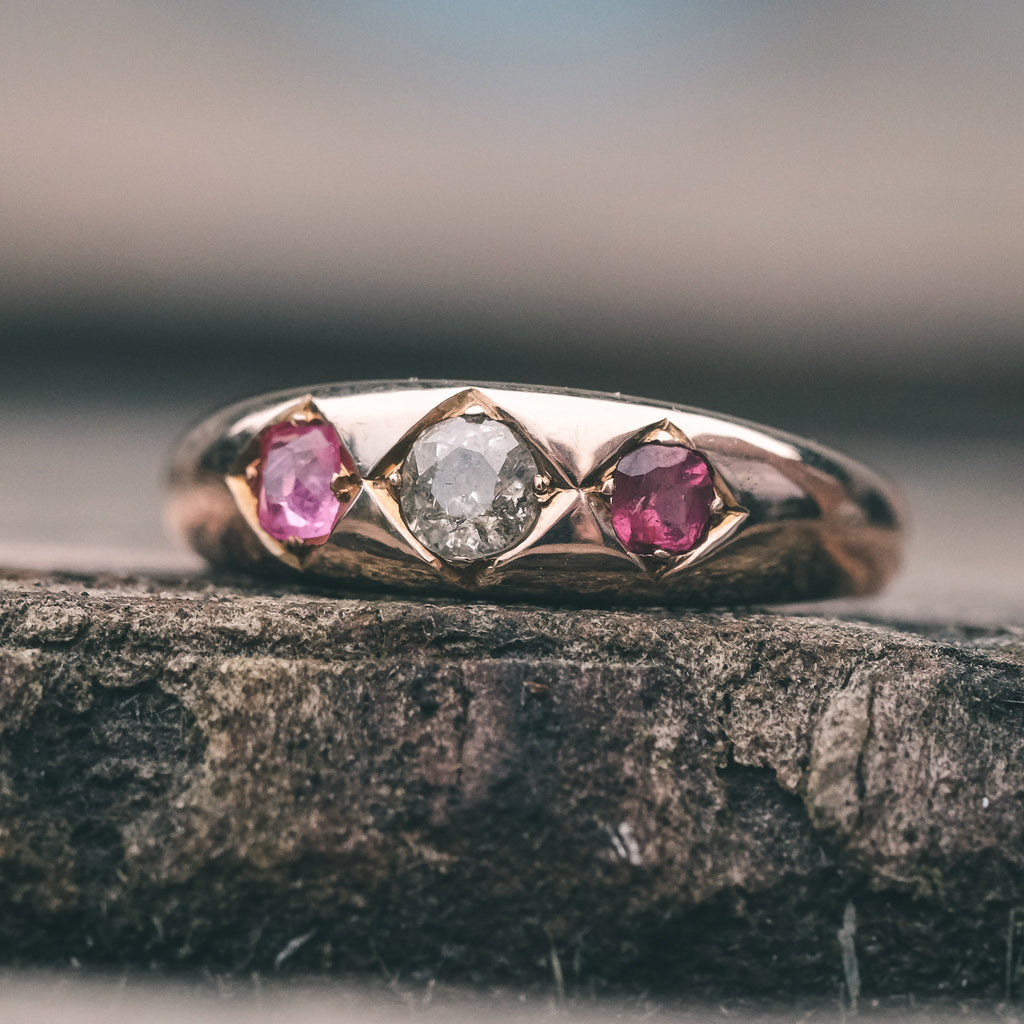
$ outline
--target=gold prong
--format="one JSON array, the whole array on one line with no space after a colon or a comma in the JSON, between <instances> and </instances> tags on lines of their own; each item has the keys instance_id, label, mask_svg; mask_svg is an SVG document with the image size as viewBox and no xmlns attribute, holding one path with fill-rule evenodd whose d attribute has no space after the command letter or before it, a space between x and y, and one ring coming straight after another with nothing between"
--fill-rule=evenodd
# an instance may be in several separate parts
<instances>
[{"instance_id":1,"label":"gold prong","mask_svg":"<svg viewBox=\"0 0 1024 1024\"><path fill-rule=\"evenodd\" d=\"M335 474L331 482L331 490L340 501L344 503L350 503L358 492L360 485L359 481L352 475L345 472Z\"/></svg>"},{"instance_id":2,"label":"gold prong","mask_svg":"<svg viewBox=\"0 0 1024 1024\"><path fill-rule=\"evenodd\" d=\"M610 497L614 491L614 480L612 476L608 476L600 485L600 492L607 497Z\"/></svg>"},{"instance_id":3,"label":"gold prong","mask_svg":"<svg viewBox=\"0 0 1024 1024\"><path fill-rule=\"evenodd\" d=\"M260 461L259 459L255 459L246 466L244 472L245 479L250 485L255 483L258 477Z\"/></svg>"},{"instance_id":4,"label":"gold prong","mask_svg":"<svg viewBox=\"0 0 1024 1024\"><path fill-rule=\"evenodd\" d=\"M537 496L542 496L548 494L551 488L551 478L547 475L539 472L534 478L533 485L534 491Z\"/></svg>"},{"instance_id":5,"label":"gold prong","mask_svg":"<svg viewBox=\"0 0 1024 1024\"><path fill-rule=\"evenodd\" d=\"M651 432L647 439L648 443L653 442L672 444L678 444L678 438L668 430L664 428L659 428Z\"/></svg>"},{"instance_id":6,"label":"gold prong","mask_svg":"<svg viewBox=\"0 0 1024 1024\"><path fill-rule=\"evenodd\" d=\"M666 562L670 561L675 557L674 554L663 549L656 549L652 552L651 557L660 562Z\"/></svg>"},{"instance_id":7,"label":"gold prong","mask_svg":"<svg viewBox=\"0 0 1024 1024\"><path fill-rule=\"evenodd\" d=\"M294 426L306 425L323 422L323 418L313 401L311 394L307 394L297 407L293 408L286 420Z\"/></svg>"},{"instance_id":8,"label":"gold prong","mask_svg":"<svg viewBox=\"0 0 1024 1024\"><path fill-rule=\"evenodd\" d=\"M386 478L387 482L391 488L397 491L401 484L401 473L396 469L389 473Z\"/></svg>"}]
</instances>

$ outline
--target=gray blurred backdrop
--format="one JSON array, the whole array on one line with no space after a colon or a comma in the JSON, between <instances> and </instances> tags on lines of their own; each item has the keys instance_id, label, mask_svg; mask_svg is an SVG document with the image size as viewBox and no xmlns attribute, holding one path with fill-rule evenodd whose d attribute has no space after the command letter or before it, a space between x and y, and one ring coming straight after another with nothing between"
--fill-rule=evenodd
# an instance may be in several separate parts
<instances>
[{"instance_id":1,"label":"gray blurred backdrop","mask_svg":"<svg viewBox=\"0 0 1024 1024\"><path fill-rule=\"evenodd\" d=\"M909 493L917 526L905 575L886 600L867 610L1024 622L1024 458L1024 5L1017 0L951 2L638 0L634 3L382 0L5 2L0 7L0 563L84 567L187 567L191 557L163 537L159 521L161 475L173 438L208 408L255 391L333 379L407 376L500 379L616 390L704 406L777 425L845 448L897 477Z\"/></svg>"}]
</instances>

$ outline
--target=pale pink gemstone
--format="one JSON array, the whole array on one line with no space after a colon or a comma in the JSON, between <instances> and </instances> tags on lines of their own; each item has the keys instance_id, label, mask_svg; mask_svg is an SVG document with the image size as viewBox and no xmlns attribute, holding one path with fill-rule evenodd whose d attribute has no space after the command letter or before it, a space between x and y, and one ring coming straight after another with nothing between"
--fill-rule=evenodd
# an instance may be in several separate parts
<instances>
[{"instance_id":1,"label":"pale pink gemstone","mask_svg":"<svg viewBox=\"0 0 1024 1024\"><path fill-rule=\"evenodd\" d=\"M325 541L343 512L342 505L330 486L344 464L349 473L355 472L351 457L343 449L334 428L324 423L298 424L283 422L268 427L260 436L260 466L257 480L258 520L263 529L271 536L280 541L295 539L314 543Z\"/></svg>"},{"instance_id":2,"label":"pale pink gemstone","mask_svg":"<svg viewBox=\"0 0 1024 1024\"><path fill-rule=\"evenodd\" d=\"M613 491L611 501L612 525L620 541L629 552L650 555L659 550L681 554L693 548L705 536L715 493L710 467L701 455L683 446L652 442L642 445L621 458L613 474Z\"/></svg>"}]
</instances>

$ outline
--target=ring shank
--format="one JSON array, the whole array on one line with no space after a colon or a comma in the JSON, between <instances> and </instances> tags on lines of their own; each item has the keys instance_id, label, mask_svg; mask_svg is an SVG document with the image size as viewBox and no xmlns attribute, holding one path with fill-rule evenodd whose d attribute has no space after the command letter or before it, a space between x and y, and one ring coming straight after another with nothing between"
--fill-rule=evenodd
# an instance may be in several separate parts
<instances>
[{"instance_id":1,"label":"ring shank","mask_svg":"<svg viewBox=\"0 0 1024 1024\"><path fill-rule=\"evenodd\" d=\"M893 487L868 469L837 453L777 431L691 408L591 392L439 381L386 381L327 385L255 398L231 407L200 424L183 441L172 462L168 523L210 562L227 567L411 589L433 594L483 592L497 596L716 606L793 601L873 593L882 587L899 566L902 544L902 499ZM561 515L528 545L469 573L451 573L417 548L375 500L376 479L389 456L431 411L470 389L519 426L568 481ZM584 485L636 432L661 422L680 432L711 461L745 514L741 527L707 557L660 575L643 571L595 522L593 499ZM302 399L309 399L338 433L365 485L326 543L305 553L301 565L274 550L247 519L227 482L262 429Z\"/></svg>"}]
</instances>

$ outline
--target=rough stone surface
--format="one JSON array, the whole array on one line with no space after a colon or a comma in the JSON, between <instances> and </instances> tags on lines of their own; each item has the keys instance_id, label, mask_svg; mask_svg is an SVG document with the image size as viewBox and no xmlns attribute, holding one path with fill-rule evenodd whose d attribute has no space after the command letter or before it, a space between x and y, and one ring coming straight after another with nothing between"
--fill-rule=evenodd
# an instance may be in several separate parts
<instances>
[{"instance_id":1,"label":"rough stone surface","mask_svg":"<svg viewBox=\"0 0 1024 1024\"><path fill-rule=\"evenodd\" d=\"M550 984L554 969L568 993L613 988L686 994L836 992L859 976L862 994L1013 996L1024 984L1024 630L967 631L770 614L622 612L340 597L198 579L78 579L19 575L0 584L0 960L5 964L161 967L236 972L363 972L407 978Z\"/></svg>"},{"instance_id":2,"label":"rough stone surface","mask_svg":"<svg viewBox=\"0 0 1024 1024\"><path fill-rule=\"evenodd\" d=\"M428 427L415 441L402 469L400 504L407 525L424 546L443 557L456 560L470 560L499 553L518 542L538 517L539 504L532 488L538 467L526 443L504 424L487 418L456 417Z\"/></svg>"}]
</instances>

